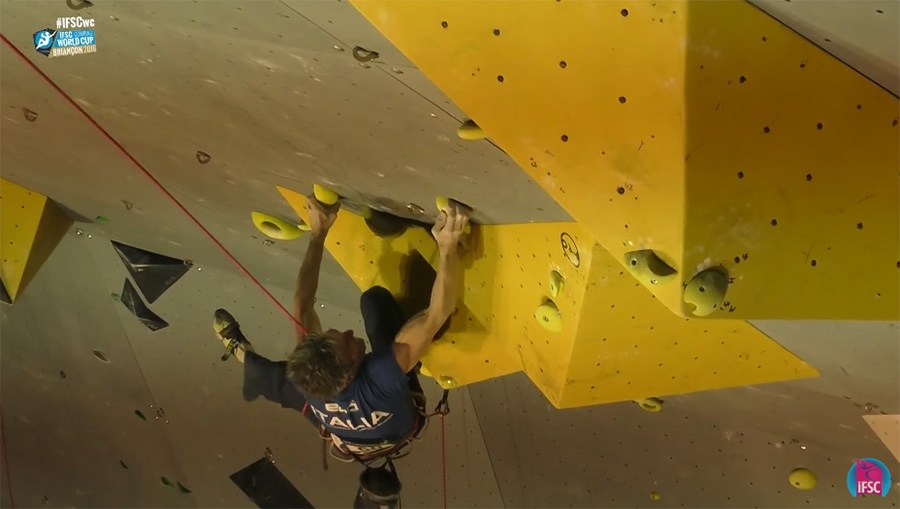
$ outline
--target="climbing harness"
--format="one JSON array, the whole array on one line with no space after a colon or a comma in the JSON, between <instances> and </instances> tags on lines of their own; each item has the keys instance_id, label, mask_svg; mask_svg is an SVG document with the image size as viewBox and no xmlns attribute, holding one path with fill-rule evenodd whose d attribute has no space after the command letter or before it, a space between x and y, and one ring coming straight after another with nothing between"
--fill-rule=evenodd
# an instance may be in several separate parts
<instances>
[{"instance_id":1,"label":"climbing harness","mask_svg":"<svg viewBox=\"0 0 900 509\"><path fill-rule=\"evenodd\" d=\"M323 440L323 469L328 471L327 457L330 456L339 461L348 463L357 462L366 467L382 466L389 462L407 456L411 450L412 442L420 439L430 419L439 415L442 419L442 434L443 432L443 419L450 411L448 400L450 390L444 390L441 398L432 413L428 414L425 410L425 399L423 395L414 394L412 400L418 411L416 421L407 435L395 444L368 454L357 454L349 450L347 446L352 445L327 431L324 426L320 424L319 429L320 436ZM303 410L304 416L309 407L307 403Z\"/></svg>"}]
</instances>

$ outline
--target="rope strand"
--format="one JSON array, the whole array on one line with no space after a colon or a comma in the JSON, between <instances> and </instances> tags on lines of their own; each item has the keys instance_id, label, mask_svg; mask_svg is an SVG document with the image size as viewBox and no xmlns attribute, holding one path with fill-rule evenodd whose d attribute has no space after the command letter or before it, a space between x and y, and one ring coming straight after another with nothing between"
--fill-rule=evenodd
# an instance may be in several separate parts
<instances>
[{"instance_id":1,"label":"rope strand","mask_svg":"<svg viewBox=\"0 0 900 509\"><path fill-rule=\"evenodd\" d=\"M74 108L115 147L122 155L148 178L154 185L161 192L200 229L207 238L214 243L219 250L237 267L240 272L251 280L275 306L291 319L300 330L307 334L306 329L299 322L298 318L293 316L211 233L202 224L176 197L172 194L106 130L34 63L30 60L14 45L4 36L0 33L0 39L30 67L69 104Z\"/></svg>"}]
</instances>

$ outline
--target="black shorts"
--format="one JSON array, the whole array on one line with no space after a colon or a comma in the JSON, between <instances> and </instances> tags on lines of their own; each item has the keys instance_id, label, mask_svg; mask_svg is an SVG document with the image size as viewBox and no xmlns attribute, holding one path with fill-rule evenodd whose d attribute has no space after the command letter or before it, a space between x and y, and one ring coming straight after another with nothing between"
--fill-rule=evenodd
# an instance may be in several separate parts
<instances>
[{"instance_id":1,"label":"black shorts","mask_svg":"<svg viewBox=\"0 0 900 509\"><path fill-rule=\"evenodd\" d=\"M307 399L286 377L287 361L274 362L254 352L246 352L244 364L243 396L246 401L253 401L261 397L279 404L283 407L301 411L306 407ZM405 322L401 308L391 293L383 287L377 286L362 293L360 305L365 327L373 352L377 352L390 347ZM408 372L410 391L423 393L415 371ZM320 424L312 411L307 411L305 417L316 426Z\"/></svg>"}]
</instances>

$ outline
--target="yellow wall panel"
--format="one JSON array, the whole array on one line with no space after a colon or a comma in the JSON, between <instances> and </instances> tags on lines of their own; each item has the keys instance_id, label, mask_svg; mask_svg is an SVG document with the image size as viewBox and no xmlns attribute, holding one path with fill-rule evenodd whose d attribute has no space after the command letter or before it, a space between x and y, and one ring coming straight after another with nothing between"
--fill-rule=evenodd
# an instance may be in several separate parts
<instances>
[{"instance_id":1,"label":"yellow wall panel","mask_svg":"<svg viewBox=\"0 0 900 509\"><path fill-rule=\"evenodd\" d=\"M691 316L692 306L684 304L682 286L703 268L720 267L728 272L731 284L719 310L706 318L757 319L897 319L900 314L900 290L896 284L900 262L900 193L896 169L900 164L900 134L897 99L748 3L696 1L658 2L509 2L365 0L354 5L580 223L620 262L634 249L652 249L680 274L674 282L647 287L676 315Z\"/></svg>"},{"instance_id":2,"label":"yellow wall panel","mask_svg":"<svg viewBox=\"0 0 900 509\"><path fill-rule=\"evenodd\" d=\"M673 315L654 296L632 278L578 222L510 225L475 225L467 241L459 311L453 316L448 332L434 344L423 362L424 369L440 382L449 377L459 386L523 370L554 406L563 408L813 376L817 372L742 320L690 320ZM403 268L407 257L417 252L436 270L438 260L435 242L425 228L413 227L397 238L387 240L375 236L360 216L343 207L325 246L362 290L380 283L402 298L405 288ZM534 314L548 300L556 306L560 328L548 330ZM280 192L305 221L305 196L279 186ZM551 272L561 275L562 286L551 284Z\"/></svg>"},{"instance_id":3,"label":"yellow wall panel","mask_svg":"<svg viewBox=\"0 0 900 509\"><path fill-rule=\"evenodd\" d=\"M0 275L13 303L17 299L70 227L73 221L47 197L4 179L0 179L0 261Z\"/></svg>"}]
</instances>

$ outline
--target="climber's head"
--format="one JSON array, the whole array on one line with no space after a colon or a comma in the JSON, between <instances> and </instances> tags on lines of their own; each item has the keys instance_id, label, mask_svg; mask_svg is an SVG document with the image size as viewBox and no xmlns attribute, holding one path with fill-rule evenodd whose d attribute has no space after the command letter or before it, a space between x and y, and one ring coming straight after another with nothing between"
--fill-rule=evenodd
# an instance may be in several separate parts
<instances>
[{"instance_id":1,"label":"climber's head","mask_svg":"<svg viewBox=\"0 0 900 509\"><path fill-rule=\"evenodd\" d=\"M362 361L366 348L365 341L355 336L352 330L338 331L333 329L325 332L308 334L297 346L288 358L287 376L301 392L314 399L323 400L331 399L345 388L355 374Z\"/></svg>"}]
</instances>

